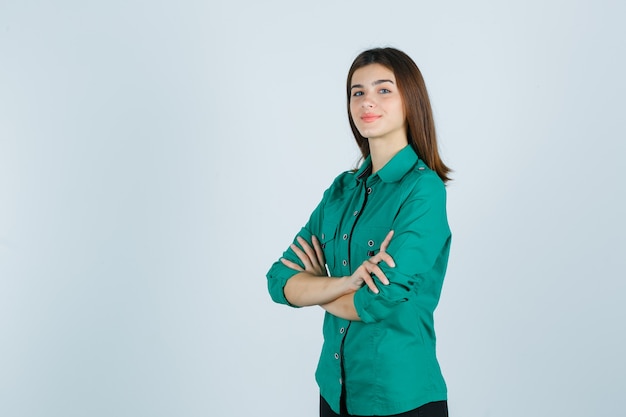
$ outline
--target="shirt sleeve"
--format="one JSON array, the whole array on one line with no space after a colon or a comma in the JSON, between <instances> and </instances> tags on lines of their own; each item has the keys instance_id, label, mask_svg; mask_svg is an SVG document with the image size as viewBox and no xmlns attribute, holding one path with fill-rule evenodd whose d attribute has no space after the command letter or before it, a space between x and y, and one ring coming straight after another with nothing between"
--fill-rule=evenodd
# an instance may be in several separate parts
<instances>
[{"instance_id":1,"label":"shirt sleeve","mask_svg":"<svg viewBox=\"0 0 626 417\"><path fill-rule=\"evenodd\" d=\"M396 267L391 268L383 262L378 264L391 283L387 286L377 283L379 293L375 294L366 285L355 293L354 302L357 313L364 323L373 323L385 319L398 304L405 302L418 295L426 280L438 280L427 285L438 287L437 298L442 284L447 264L451 236L447 220L445 186L434 172L429 172L433 175L420 176L404 203L400 207L392 226L394 234L387 251L395 261Z\"/></svg>"},{"instance_id":2,"label":"shirt sleeve","mask_svg":"<svg viewBox=\"0 0 626 417\"><path fill-rule=\"evenodd\" d=\"M287 267L278 259L271 267L267 274L268 288L271 297L274 302L291 306L292 307L299 307L289 303L284 294L284 287L289 279L299 272ZM300 246L295 239L299 236L311 244L313 234L319 238L323 214L323 209L329 196L332 192L334 184L325 191L322 199L311 215L307 223L293 239L293 243ZM292 249L288 247L281 257L296 263L304 268L304 266Z\"/></svg>"}]
</instances>

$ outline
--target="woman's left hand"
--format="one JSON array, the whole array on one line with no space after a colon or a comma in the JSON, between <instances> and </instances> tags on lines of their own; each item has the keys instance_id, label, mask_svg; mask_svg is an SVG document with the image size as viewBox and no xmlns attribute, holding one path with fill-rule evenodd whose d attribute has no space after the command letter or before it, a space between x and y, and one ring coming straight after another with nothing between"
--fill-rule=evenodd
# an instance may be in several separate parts
<instances>
[{"instance_id":1,"label":"woman's left hand","mask_svg":"<svg viewBox=\"0 0 626 417\"><path fill-rule=\"evenodd\" d=\"M325 264L325 260L323 251L318 239L314 236L312 236L312 243L313 247L304 239L298 235L297 240L302 247L302 250L295 244L290 245L291 248L304 265L304 268L297 264L284 258L281 258L281 262L286 266L292 269L302 272L307 272L316 276L328 276Z\"/></svg>"}]
</instances>

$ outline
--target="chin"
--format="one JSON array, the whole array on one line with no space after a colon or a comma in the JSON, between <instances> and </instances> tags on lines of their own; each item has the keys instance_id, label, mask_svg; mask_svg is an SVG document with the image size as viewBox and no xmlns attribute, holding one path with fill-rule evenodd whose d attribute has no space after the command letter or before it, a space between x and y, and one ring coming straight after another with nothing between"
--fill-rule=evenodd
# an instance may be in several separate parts
<instances>
[{"instance_id":1,"label":"chin","mask_svg":"<svg viewBox=\"0 0 626 417\"><path fill-rule=\"evenodd\" d=\"M369 139L371 138L375 138L379 136L379 132L376 131L371 129L365 129L363 130L359 130L360 134L364 137Z\"/></svg>"}]
</instances>

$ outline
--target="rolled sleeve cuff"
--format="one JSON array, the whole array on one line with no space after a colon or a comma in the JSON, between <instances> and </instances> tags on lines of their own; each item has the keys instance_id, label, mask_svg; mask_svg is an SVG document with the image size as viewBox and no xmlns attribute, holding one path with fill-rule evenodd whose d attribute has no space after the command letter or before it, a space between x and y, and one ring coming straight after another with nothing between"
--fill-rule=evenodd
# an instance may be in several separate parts
<instances>
[{"instance_id":1,"label":"rolled sleeve cuff","mask_svg":"<svg viewBox=\"0 0 626 417\"><path fill-rule=\"evenodd\" d=\"M267 274L268 288L271 297L274 302L287 305L298 309L300 307L290 303L284 295L284 288L288 280L299 272L286 267L280 261L276 261Z\"/></svg>"},{"instance_id":2,"label":"rolled sleeve cuff","mask_svg":"<svg viewBox=\"0 0 626 417\"><path fill-rule=\"evenodd\" d=\"M380 290L379 294L374 293L365 285L354 294L354 303L355 309L361 321L367 324L379 322L390 314L394 306L407 300L406 298L398 300L390 300L384 296L384 289Z\"/></svg>"}]
</instances>

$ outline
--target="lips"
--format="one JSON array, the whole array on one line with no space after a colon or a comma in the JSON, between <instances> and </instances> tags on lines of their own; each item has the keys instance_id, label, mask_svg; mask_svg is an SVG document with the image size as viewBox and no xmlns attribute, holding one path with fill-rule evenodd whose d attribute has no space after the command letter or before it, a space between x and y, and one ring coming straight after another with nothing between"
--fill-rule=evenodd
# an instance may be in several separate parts
<instances>
[{"instance_id":1,"label":"lips","mask_svg":"<svg viewBox=\"0 0 626 417\"><path fill-rule=\"evenodd\" d=\"M360 117L362 121L366 123L370 123L375 121L379 119L382 116L378 115L372 114L367 113L369 114L364 114Z\"/></svg>"}]
</instances>

